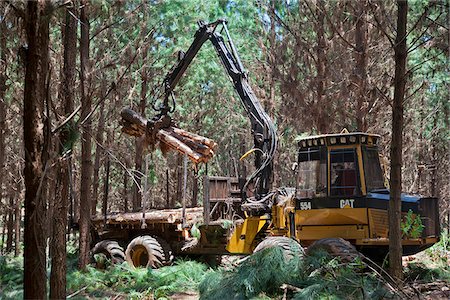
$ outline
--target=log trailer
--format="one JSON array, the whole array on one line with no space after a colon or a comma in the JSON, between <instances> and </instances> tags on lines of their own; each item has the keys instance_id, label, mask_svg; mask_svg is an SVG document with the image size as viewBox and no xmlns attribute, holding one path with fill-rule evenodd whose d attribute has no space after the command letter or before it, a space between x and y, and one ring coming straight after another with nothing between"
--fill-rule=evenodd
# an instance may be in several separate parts
<instances>
[{"instance_id":1,"label":"log trailer","mask_svg":"<svg viewBox=\"0 0 450 300\"><path fill-rule=\"evenodd\" d=\"M146 136L154 137L158 131L172 124L169 114L174 111L175 101L171 102L175 87L202 46L207 40L211 41L250 119L254 148L246 154L255 153L255 171L247 178L213 177L205 176L203 207L179 209L151 210L146 212L120 213L92 217L93 255L103 253L114 262L126 261L135 267L142 266L154 268L171 263L173 255L193 254L198 255L250 255L254 250L285 243L290 239L294 239L306 247L319 240L332 243L341 238L352 244L359 251L372 258L384 258L388 252L388 218L389 192L381 164L377 146L381 136L365 133L353 133L327 134L302 138L298 142L298 157L294 169L296 187L271 189L272 162L277 146L277 139L275 127L249 85L248 78L231 37L224 19L209 24L200 22L192 44L186 52L179 55L179 60L164 80L165 96L156 116L150 120L140 120L146 131ZM416 253L438 242L440 232L437 199L402 194L403 234L402 242L404 255Z\"/></svg>"}]
</instances>

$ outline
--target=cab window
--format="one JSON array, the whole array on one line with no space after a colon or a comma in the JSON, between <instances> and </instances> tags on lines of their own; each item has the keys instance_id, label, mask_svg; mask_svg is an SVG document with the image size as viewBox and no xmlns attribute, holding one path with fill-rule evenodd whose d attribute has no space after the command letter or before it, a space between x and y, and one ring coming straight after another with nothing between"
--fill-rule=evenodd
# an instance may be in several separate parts
<instances>
[{"instance_id":1,"label":"cab window","mask_svg":"<svg viewBox=\"0 0 450 300\"><path fill-rule=\"evenodd\" d=\"M325 147L312 147L299 150L297 186L297 193L300 198L305 198L322 197L326 196L327 183L327 172L326 157L327 155Z\"/></svg>"},{"instance_id":2,"label":"cab window","mask_svg":"<svg viewBox=\"0 0 450 300\"><path fill-rule=\"evenodd\" d=\"M354 196L359 194L358 176L357 167L357 163L355 149L335 149L330 151L330 196Z\"/></svg>"},{"instance_id":3,"label":"cab window","mask_svg":"<svg viewBox=\"0 0 450 300\"><path fill-rule=\"evenodd\" d=\"M363 157L365 180L367 189L367 193L368 192L379 189L385 189L383 172L382 171L377 147L363 147Z\"/></svg>"}]
</instances>

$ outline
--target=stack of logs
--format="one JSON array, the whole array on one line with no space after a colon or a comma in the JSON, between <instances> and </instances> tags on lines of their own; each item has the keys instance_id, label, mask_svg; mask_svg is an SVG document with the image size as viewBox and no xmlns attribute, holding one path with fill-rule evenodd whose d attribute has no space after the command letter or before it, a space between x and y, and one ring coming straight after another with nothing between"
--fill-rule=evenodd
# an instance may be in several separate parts
<instances>
[{"instance_id":1,"label":"stack of logs","mask_svg":"<svg viewBox=\"0 0 450 300\"><path fill-rule=\"evenodd\" d=\"M214 141L196 134L188 132L174 126L170 119L166 116L156 121L147 120L131 109L123 109L121 113L122 120L121 123L123 132L133 136L140 137L144 136L149 147L154 148L156 143L159 142L161 149L170 148L188 156L190 160L197 164L202 162L205 163L214 156L214 151L217 145Z\"/></svg>"}]
</instances>

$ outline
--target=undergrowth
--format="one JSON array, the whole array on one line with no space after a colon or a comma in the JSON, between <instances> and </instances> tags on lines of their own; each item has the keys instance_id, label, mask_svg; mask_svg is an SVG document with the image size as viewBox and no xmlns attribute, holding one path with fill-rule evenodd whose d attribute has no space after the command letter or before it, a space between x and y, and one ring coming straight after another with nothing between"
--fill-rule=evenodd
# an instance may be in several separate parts
<instances>
[{"instance_id":1,"label":"undergrowth","mask_svg":"<svg viewBox=\"0 0 450 300\"><path fill-rule=\"evenodd\" d=\"M22 256L16 257L9 255L5 256L0 256L0 299L23 299L23 292L22 288L23 280L23 260Z\"/></svg>"},{"instance_id":2,"label":"undergrowth","mask_svg":"<svg viewBox=\"0 0 450 300\"><path fill-rule=\"evenodd\" d=\"M76 269L77 263L77 253L73 247L68 247L68 253L67 292L70 299L102 298L107 299L120 295L127 299L141 299L145 298L156 299L164 299L176 292L189 291L196 291L200 282L212 271L204 264L195 261L177 260L174 265L165 267L155 270L142 268L136 269L130 267L125 263L118 265L111 265L105 270L99 270L89 265L84 272ZM23 299L23 257L0 256L0 299Z\"/></svg>"},{"instance_id":3,"label":"undergrowth","mask_svg":"<svg viewBox=\"0 0 450 300\"><path fill-rule=\"evenodd\" d=\"M329 257L326 253L316 252L314 256L303 257L301 253L296 253L293 258L286 261L281 248L269 248L248 257L236 267L212 269L201 263L187 260L179 260L173 265L154 270L150 269L134 269L125 264L109 266L106 270L98 270L90 266L83 272L76 269L78 254L74 246L68 245L68 263L67 286L68 296L72 299L101 298L105 299L119 296L122 299L166 299L176 292L199 291L202 300L216 299L222 300L233 299L281 299L285 296L289 299L388 299L394 296L385 286L381 277L371 270L362 262L342 263L339 259ZM417 262L411 262L405 270L406 280L411 281L419 281L432 282L436 280L450 280L450 244L448 235L443 234L439 243L418 255ZM23 299L22 283L23 263L22 257L9 256L0 256L0 299Z\"/></svg>"},{"instance_id":4,"label":"undergrowth","mask_svg":"<svg viewBox=\"0 0 450 300\"><path fill-rule=\"evenodd\" d=\"M280 248L269 248L250 256L235 269L231 271L218 271L211 274L200 284L200 289L201 299L247 299L258 295L263 292L269 295L275 294L279 292L279 287L284 283L292 282L297 275L300 274L299 264L301 255L297 255L289 261L290 263L285 263L284 254Z\"/></svg>"},{"instance_id":5,"label":"undergrowth","mask_svg":"<svg viewBox=\"0 0 450 300\"><path fill-rule=\"evenodd\" d=\"M419 261L409 263L405 271L406 279L409 281L417 281L432 282L436 280L446 280L450 282L450 238L447 232L443 231L441 235L440 241L428 249L421 253Z\"/></svg>"},{"instance_id":6,"label":"undergrowth","mask_svg":"<svg viewBox=\"0 0 450 300\"><path fill-rule=\"evenodd\" d=\"M392 296L385 288L377 275L365 271L363 263L359 261L352 263L342 263L336 258L332 259L325 253L317 252L314 256L303 258L300 254L287 261L284 258L284 254L280 248L268 248L249 257L233 271L219 271L206 278L200 285L200 292L202 300L217 299L251 299L255 297L267 296L272 297L282 297L286 293L288 298L297 299L386 299ZM290 287L285 291L280 288L284 283Z\"/></svg>"},{"instance_id":7,"label":"undergrowth","mask_svg":"<svg viewBox=\"0 0 450 300\"><path fill-rule=\"evenodd\" d=\"M77 271L68 274L68 288L69 294L82 290L81 296L87 294L91 297L99 298L122 294L127 298L139 298L151 296L156 299L164 298L178 291L193 291L197 290L198 285L208 273L207 266L198 262L190 261L177 261L174 265L155 270L142 268L135 269L130 267L125 263L119 265L111 266L106 270L98 270L89 266L85 272Z\"/></svg>"}]
</instances>

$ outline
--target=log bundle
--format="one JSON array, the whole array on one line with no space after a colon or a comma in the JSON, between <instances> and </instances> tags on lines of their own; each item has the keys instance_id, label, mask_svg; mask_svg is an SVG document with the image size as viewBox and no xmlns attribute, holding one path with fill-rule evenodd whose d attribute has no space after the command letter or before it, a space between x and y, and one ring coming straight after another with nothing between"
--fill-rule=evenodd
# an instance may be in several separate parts
<instances>
[{"instance_id":1,"label":"log bundle","mask_svg":"<svg viewBox=\"0 0 450 300\"><path fill-rule=\"evenodd\" d=\"M141 212L127 213L112 213L107 215L106 217L102 215L97 215L92 218L92 223L94 227L99 228L103 227L106 218L106 223L112 225L112 224L125 226L128 225L141 226L141 222L144 220L147 225L156 224L183 224L183 216L182 207L177 209L158 209L147 211L144 216ZM197 207L195 208L186 208L186 224L190 226L197 223L201 223L203 218L203 207Z\"/></svg>"},{"instance_id":2,"label":"log bundle","mask_svg":"<svg viewBox=\"0 0 450 300\"><path fill-rule=\"evenodd\" d=\"M131 109L123 109L121 113L122 121L122 132L133 136L140 137L144 136L149 147L154 148L158 142L162 149L170 148L188 156L190 160L197 164L198 163L205 163L214 156L214 151L217 145L213 140L207 138L181 129L174 126L170 121L163 125L161 121L151 121L146 119Z\"/></svg>"}]
</instances>

